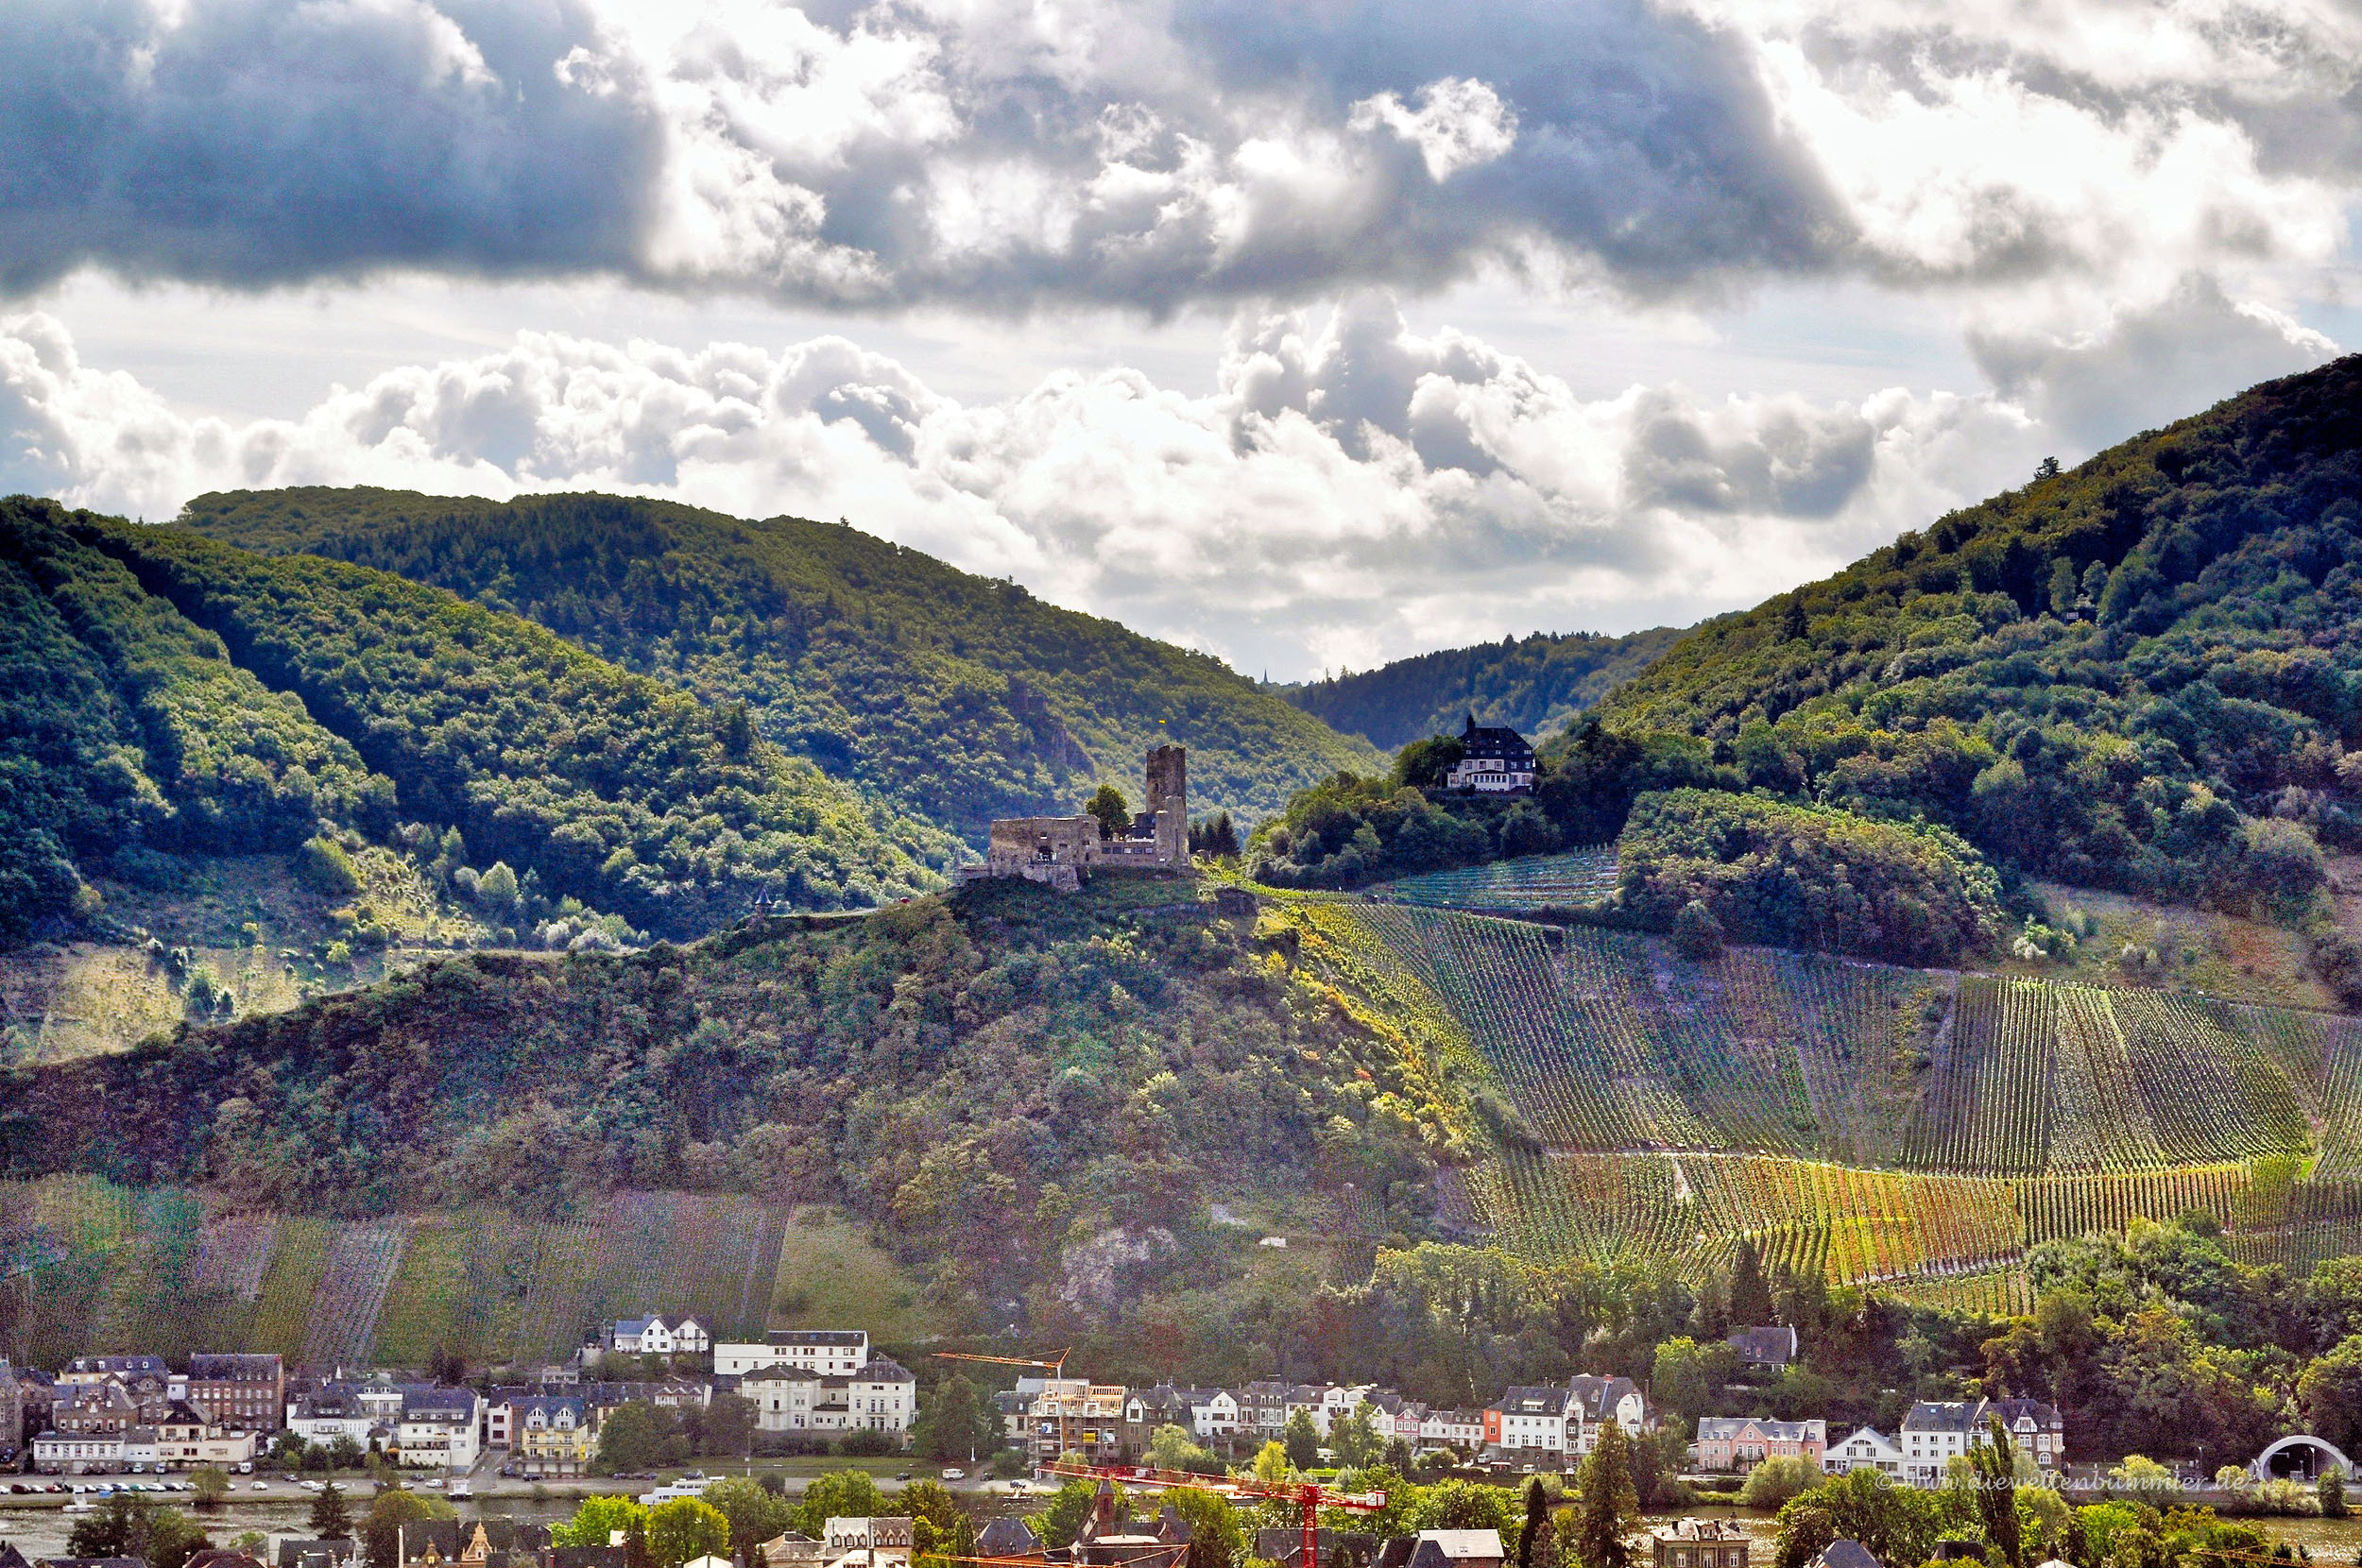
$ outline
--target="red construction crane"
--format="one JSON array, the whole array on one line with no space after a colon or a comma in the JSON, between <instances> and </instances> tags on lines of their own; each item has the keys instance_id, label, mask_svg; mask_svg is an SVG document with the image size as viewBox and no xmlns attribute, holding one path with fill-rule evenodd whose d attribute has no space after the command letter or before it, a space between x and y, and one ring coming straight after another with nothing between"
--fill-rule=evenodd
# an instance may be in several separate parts
<instances>
[{"instance_id":1,"label":"red construction crane","mask_svg":"<svg viewBox=\"0 0 2362 1568\"><path fill-rule=\"evenodd\" d=\"M1293 1503L1300 1509L1301 1530L1300 1568L1317 1568L1317 1513L1322 1507L1355 1512L1377 1512L1386 1508L1387 1498L1383 1491L1349 1494L1309 1481L1266 1482L1252 1476L1214 1476L1146 1467L1098 1466L1062 1461L1045 1467L1053 1474L1077 1478L1104 1480L1138 1488L1195 1490L1240 1499Z\"/></svg>"}]
</instances>

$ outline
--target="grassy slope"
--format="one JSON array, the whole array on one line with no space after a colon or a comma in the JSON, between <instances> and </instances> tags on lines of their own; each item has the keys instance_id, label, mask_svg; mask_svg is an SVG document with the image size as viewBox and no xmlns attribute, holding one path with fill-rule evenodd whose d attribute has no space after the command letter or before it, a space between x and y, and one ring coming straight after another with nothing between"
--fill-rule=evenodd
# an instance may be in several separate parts
<instances>
[{"instance_id":1,"label":"grassy slope","mask_svg":"<svg viewBox=\"0 0 2362 1568\"><path fill-rule=\"evenodd\" d=\"M1456 734L1470 712L1482 724L1507 724L1534 739L1567 728L1577 717L1686 636L1686 629L1656 628L1615 638L1585 634L1535 634L1525 639L1428 653L1365 671L1278 689L1290 701L1342 731L1362 737L1389 752L1433 734Z\"/></svg>"},{"instance_id":2,"label":"grassy slope","mask_svg":"<svg viewBox=\"0 0 2362 1568\"><path fill-rule=\"evenodd\" d=\"M551 496L504 503L368 489L297 489L199 496L182 520L211 536L262 551L311 551L399 572L525 615L628 667L710 696L748 701L765 736L880 797L979 842L990 817L1072 809L1101 780L1138 796L1140 754L1168 739L1189 745L1193 809L1266 816L1295 788L1342 768L1367 769L1378 760L1365 742L1340 735L1209 657L1140 637L1111 622L1043 605L1014 585L971 575L846 526L784 518L749 521L674 504L609 497Z\"/></svg>"}]
</instances>

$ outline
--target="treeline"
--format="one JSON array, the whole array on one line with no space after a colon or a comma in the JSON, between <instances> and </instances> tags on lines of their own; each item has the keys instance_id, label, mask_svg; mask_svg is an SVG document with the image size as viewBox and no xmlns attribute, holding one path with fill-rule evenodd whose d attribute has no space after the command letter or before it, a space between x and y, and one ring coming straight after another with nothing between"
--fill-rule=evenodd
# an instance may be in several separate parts
<instances>
[{"instance_id":1,"label":"treeline","mask_svg":"<svg viewBox=\"0 0 2362 1568\"><path fill-rule=\"evenodd\" d=\"M1362 736L1382 748L1395 749L1432 735L1456 734L1469 714L1483 724L1507 724L1534 739L1565 730L1617 684L1637 673L1686 634L1685 629L1656 628L1615 638L1590 633L1547 634L1420 655L1378 667L1277 689L1292 703L1341 731Z\"/></svg>"},{"instance_id":2,"label":"treeline","mask_svg":"<svg viewBox=\"0 0 2362 1568\"><path fill-rule=\"evenodd\" d=\"M1258 816L1276 810L1291 791L1339 767L1367 767L1373 754L1208 657L1149 639L1110 622L1046 605L1014 584L973 576L847 526L782 518L750 522L665 503L595 495L536 496L505 503L380 490L315 488L205 495L190 503L182 520L214 537L270 553L307 552L375 568L522 616L625 668L713 700L744 702L761 736L877 798L980 844L990 818L1065 810L1097 779L1136 792L1143 751L1170 740L1187 744L1194 804Z\"/></svg>"}]
</instances>

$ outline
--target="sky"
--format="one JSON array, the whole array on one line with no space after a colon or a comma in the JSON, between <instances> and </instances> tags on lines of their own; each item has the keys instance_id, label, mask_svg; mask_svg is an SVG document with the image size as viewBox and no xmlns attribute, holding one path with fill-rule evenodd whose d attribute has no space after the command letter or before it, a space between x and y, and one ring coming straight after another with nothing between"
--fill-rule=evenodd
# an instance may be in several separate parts
<instances>
[{"instance_id":1,"label":"sky","mask_svg":"<svg viewBox=\"0 0 2362 1568\"><path fill-rule=\"evenodd\" d=\"M0 0L0 487L160 521L212 489L355 483L496 497L570 487L663 496L740 515L830 517L1282 680L1536 630L1622 632L1750 605L1999 488L2362 344L2352 220L2362 183L2362 10L2332 4L1833 0L1549 0L1439 6L1429 0Z\"/></svg>"}]
</instances>

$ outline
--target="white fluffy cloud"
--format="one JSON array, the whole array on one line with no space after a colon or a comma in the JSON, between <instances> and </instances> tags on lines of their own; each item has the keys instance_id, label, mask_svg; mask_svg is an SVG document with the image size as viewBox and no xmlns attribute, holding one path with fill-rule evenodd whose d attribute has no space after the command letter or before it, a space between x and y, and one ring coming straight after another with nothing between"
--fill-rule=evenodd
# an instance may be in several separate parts
<instances>
[{"instance_id":1,"label":"white fluffy cloud","mask_svg":"<svg viewBox=\"0 0 2362 1568\"><path fill-rule=\"evenodd\" d=\"M745 288L785 300L857 306L941 302L1000 310L1077 301L1164 314L1197 303L1307 299L1371 284L1418 290L1501 266L1662 297L1787 275L1858 274L1904 284L2067 280L2154 300L2188 272L2325 264L2338 253L2362 159L2362 20L2311 0L2084 0L2034 12L2004 0L1942 8L1856 0L1521 0L1470 10L1382 0L1292 8L1242 0L693 0L659 7L597 0L521 9L496 0L351 0L289 7L267 0L33 0L0 15L0 282L33 288L81 266L252 286L416 265L507 277L602 273L668 289Z\"/></svg>"},{"instance_id":2,"label":"white fluffy cloud","mask_svg":"<svg viewBox=\"0 0 2362 1568\"><path fill-rule=\"evenodd\" d=\"M967 404L936 394L895 362L831 336L772 350L730 343L688 349L533 332L476 359L392 368L291 418L237 422L181 417L131 378L82 364L64 328L39 313L0 322L0 485L156 518L210 487L362 482L486 495L579 486L667 496L746 515L837 515L975 571L1018 576L1047 595L1226 656L1241 668L1292 674L1540 625L1635 625L1692 619L1831 568L1899 528L2025 472L2044 434L2010 403L1889 391L1850 405L1771 397L1702 403L1676 386L1636 387L1588 401L1515 356L1456 332L1412 333L1384 297L1361 296L1340 307L1241 318L1209 395L1185 396L1129 370L1055 374L1006 401Z\"/></svg>"}]
</instances>

